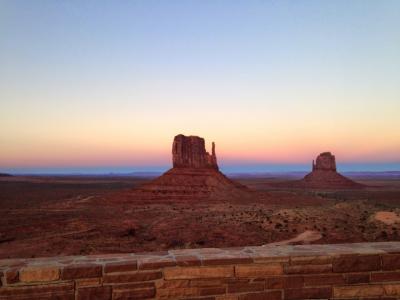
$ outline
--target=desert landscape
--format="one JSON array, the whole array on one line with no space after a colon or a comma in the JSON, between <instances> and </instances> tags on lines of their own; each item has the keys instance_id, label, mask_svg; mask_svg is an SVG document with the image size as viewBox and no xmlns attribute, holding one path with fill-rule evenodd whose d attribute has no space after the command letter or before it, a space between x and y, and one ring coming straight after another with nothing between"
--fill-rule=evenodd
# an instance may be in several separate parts
<instances>
[{"instance_id":1,"label":"desert landscape","mask_svg":"<svg viewBox=\"0 0 400 300\"><path fill-rule=\"evenodd\" d=\"M0 300L130 300L134 299L175 300L303 300L307 299L400 300L400 1L225 1L165 1L122 0L118 1L52 1L0 0Z\"/></svg>"},{"instance_id":2,"label":"desert landscape","mask_svg":"<svg viewBox=\"0 0 400 300\"><path fill-rule=\"evenodd\" d=\"M168 249L247 246L252 245L313 244L400 240L400 174L393 172L352 174L351 180L337 173L335 158L332 154L322 153L317 159L311 173L304 177L298 174L231 174L230 179L219 171L214 144L212 154L206 153L204 139L198 137L178 135L174 140L172 151L173 168L159 177L105 175L101 176L4 176L0 178L0 258L35 257L67 255L160 251Z\"/></svg>"}]
</instances>

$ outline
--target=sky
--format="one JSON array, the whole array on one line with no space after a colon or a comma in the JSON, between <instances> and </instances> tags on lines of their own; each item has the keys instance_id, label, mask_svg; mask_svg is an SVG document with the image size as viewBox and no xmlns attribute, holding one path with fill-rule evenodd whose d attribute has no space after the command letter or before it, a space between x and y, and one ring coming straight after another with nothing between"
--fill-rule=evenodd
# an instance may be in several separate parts
<instances>
[{"instance_id":1,"label":"sky","mask_svg":"<svg viewBox=\"0 0 400 300\"><path fill-rule=\"evenodd\" d=\"M217 157L223 169L244 171L307 170L319 152L330 151L334 153L339 166L346 170L400 170L400 1L218 1L45 1L0 0L0 172L72 172L156 170L168 168L171 164L171 148L173 137L178 134L197 135L205 138L209 150L212 141L216 142Z\"/></svg>"}]
</instances>

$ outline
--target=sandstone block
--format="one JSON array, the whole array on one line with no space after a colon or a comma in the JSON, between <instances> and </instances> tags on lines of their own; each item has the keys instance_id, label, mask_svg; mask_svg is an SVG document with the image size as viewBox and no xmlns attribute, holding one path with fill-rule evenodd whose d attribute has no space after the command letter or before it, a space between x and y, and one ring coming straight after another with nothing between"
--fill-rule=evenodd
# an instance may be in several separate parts
<instances>
[{"instance_id":1,"label":"sandstone block","mask_svg":"<svg viewBox=\"0 0 400 300\"><path fill-rule=\"evenodd\" d=\"M58 267L44 266L39 266L37 267L30 267L22 268L19 272L19 278L21 282L37 282L54 281L59 279L60 275L60 271Z\"/></svg>"},{"instance_id":2,"label":"sandstone block","mask_svg":"<svg viewBox=\"0 0 400 300\"><path fill-rule=\"evenodd\" d=\"M243 264L248 264L253 262L253 260L251 258L247 257L240 257L234 258L236 257L227 258L221 257L223 258L206 258L202 260L203 265L224 265Z\"/></svg>"},{"instance_id":3,"label":"sandstone block","mask_svg":"<svg viewBox=\"0 0 400 300\"><path fill-rule=\"evenodd\" d=\"M316 286L333 285L344 284L344 279L342 275L340 274L322 274L318 275L304 276L304 285L307 286Z\"/></svg>"},{"instance_id":4,"label":"sandstone block","mask_svg":"<svg viewBox=\"0 0 400 300\"><path fill-rule=\"evenodd\" d=\"M383 255L382 258L382 266L383 270L400 270L400 254L390 254L388 255Z\"/></svg>"},{"instance_id":5,"label":"sandstone block","mask_svg":"<svg viewBox=\"0 0 400 300\"><path fill-rule=\"evenodd\" d=\"M269 264L262 265L262 264L245 265L241 265L235 266L235 272L236 276L240 278L243 277L264 277L274 275L279 275L283 274L283 268L281 264L277 263L273 263Z\"/></svg>"},{"instance_id":6,"label":"sandstone block","mask_svg":"<svg viewBox=\"0 0 400 300\"><path fill-rule=\"evenodd\" d=\"M216 297L215 296L211 296L209 297L196 297L182 298L182 300L216 300Z\"/></svg>"},{"instance_id":7,"label":"sandstone block","mask_svg":"<svg viewBox=\"0 0 400 300\"><path fill-rule=\"evenodd\" d=\"M178 266L199 266L201 265L201 261L198 257L194 256L186 255L188 256L176 256L176 261Z\"/></svg>"},{"instance_id":8,"label":"sandstone block","mask_svg":"<svg viewBox=\"0 0 400 300\"><path fill-rule=\"evenodd\" d=\"M333 294L335 298L346 298L346 297L350 298L371 297L377 297L385 295L385 291L382 285L355 285L351 286L347 286L335 287L333 289Z\"/></svg>"},{"instance_id":9,"label":"sandstone block","mask_svg":"<svg viewBox=\"0 0 400 300\"><path fill-rule=\"evenodd\" d=\"M98 287L93 287L79 288L77 291L77 300L94 300L92 299L101 300L110 300L112 299L111 288L110 286L102 286Z\"/></svg>"},{"instance_id":10,"label":"sandstone block","mask_svg":"<svg viewBox=\"0 0 400 300\"><path fill-rule=\"evenodd\" d=\"M332 272L332 265L330 264L327 264L323 265L286 265L284 269L286 274L307 274L324 273L328 273Z\"/></svg>"},{"instance_id":11,"label":"sandstone block","mask_svg":"<svg viewBox=\"0 0 400 300\"><path fill-rule=\"evenodd\" d=\"M216 297L215 296L211 296L209 297L196 297L182 298L182 300L216 300Z\"/></svg>"},{"instance_id":12,"label":"sandstone block","mask_svg":"<svg viewBox=\"0 0 400 300\"><path fill-rule=\"evenodd\" d=\"M354 272L373 271L381 269L381 260L379 255L365 255L358 256L353 255L349 256L344 256L333 259L333 272Z\"/></svg>"},{"instance_id":13,"label":"sandstone block","mask_svg":"<svg viewBox=\"0 0 400 300\"><path fill-rule=\"evenodd\" d=\"M19 282L19 270L15 268L14 268L7 270L5 273L5 280L7 284L14 284Z\"/></svg>"},{"instance_id":14,"label":"sandstone block","mask_svg":"<svg viewBox=\"0 0 400 300\"><path fill-rule=\"evenodd\" d=\"M265 284L262 282L245 283L237 282L239 283L228 284L228 290L227 288L228 293L237 293L248 292L263 291L265 288Z\"/></svg>"},{"instance_id":15,"label":"sandstone block","mask_svg":"<svg viewBox=\"0 0 400 300\"><path fill-rule=\"evenodd\" d=\"M362 283L368 283L370 279L370 277L369 273L345 273L344 276L345 282L349 284Z\"/></svg>"},{"instance_id":16,"label":"sandstone block","mask_svg":"<svg viewBox=\"0 0 400 300\"><path fill-rule=\"evenodd\" d=\"M0 298L7 298L28 297L31 299L36 299L40 297L36 295L47 294L53 294L57 295L61 294L71 294L68 292L73 292L74 286L72 282L68 282L66 283L43 284L37 285L32 285L9 287L2 287L0 290Z\"/></svg>"},{"instance_id":17,"label":"sandstone block","mask_svg":"<svg viewBox=\"0 0 400 300\"><path fill-rule=\"evenodd\" d=\"M226 290L227 289L223 286L219 286L221 287L199 287L198 290L198 295L202 296L217 295L225 294Z\"/></svg>"},{"instance_id":18,"label":"sandstone block","mask_svg":"<svg viewBox=\"0 0 400 300\"><path fill-rule=\"evenodd\" d=\"M290 264L293 265L324 265L331 264L333 259L332 256L304 256L297 257L299 256L295 256L290 258Z\"/></svg>"},{"instance_id":19,"label":"sandstone block","mask_svg":"<svg viewBox=\"0 0 400 300\"><path fill-rule=\"evenodd\" d=\"M141 270L145 270L158 269L170 266L176 266L176 262L174 258L170 257L153 257L149 256L147 257L139 258L138 261L138 268Z\"/></svg>"},{"instance_id":20,"label":"sandstone block","mask_svg":"<svg viewBox=\"0 0 400 300\"><path fill-rule=\"evenodd\" d=\"M197 287L204 287L217 286L221 286L225 284L225 280L221 279L192 279L194 280L190 280L190 286Z\"/></svg>"},{"instance_id":21,"label":"sandstone block","mask_svg":"<svg viewBox=\"0 0 400 300\"><path fill-rule=\"evenodd\" d=\"M374 282L396 281L400 281L400 271L394 271L390 272L375 272L371 273L371 281Z\"/></svg>"},{"instance_id":22,"label":"sandstone block","mask_svg":"<svg viewBox=\"0 0 400 300\"><path fill-rule=\"evenodd\" d=\"M142 289L126 290L115 290L113 293L112 299L115 300L137 299L144 299L153 298L156 294L156 292L154 288L140 288Z\"/></svg>"},{"instance_id":23,"label":"sandstone block","mask_svg":"<svg viewBox=\"0 0 400 300\"><path fill-rule=\"evenodd\" d=\"M234 277L234 266L217 266L215 267L182 267L164 268L164 278L167 280L176 279L180 279L213 278L219 278Z\"/></svg>"},{"instance_id":24,"label":"sandstone block","mask_svg":"<svg viewBox=\"0 0 400 300\"><path fill-rule=\"evenodd\" d=\"M119 272L126 272L133 271L137 270L137 261L135 260L131 260L133 261L129 261L111 262L106 264L104 268L104 272L106 273Z\"/></svg>"},{"instance_id":25,"label":"sandstone block","mask_svg":"<svg viewBox=\"0 0 400 300\"><path fill-rule=\"evenodd\" d=\"M383 285L384 291L385 291L385 295L392 296L399 296L400 294L400 283L395 283L391 284L387 284Z\"/></svg>"},{"instance_id":26,"label":"sandstone block","mask_svg":"<svg viewBox=\"0 0 400 300\"><path fill-rule=\"evenodd\" d=\"M162 272L160 271L150 271L148 272L142 272L124 273L106 274L103 278L103 283L123 283L130 282L147 281L154 280L162 278Z\"/></svg>"},{"instance_id":27,"label":"sandstone block","mask_svg":"<svg viewBox=\"0 0 400 300\"><path fill-rule=\"evenodd\" d=\"M102 275L102 267L101 265L89 264L77 264L75 265L70 265L63 268L61 278L65 280L71 279L86 278L97 277L101 277Z\"/></svg>"},{"instance_id":28,"label":"sandstone block","mask_svg":"<svg viewBox=\"0 0 400 300\"><path fill-rule=\"evenodd\" d=\"M185 279L183 280L167 280L157 281L156 284L157 289L171 289L176 288L189 287L190 281Z\"/></svg>"},{"instance_id":29,"label":"sandstone block","mask_svg":"<svg viewBox=\"0 0 400 300\"><path fill-rule=\"evenodd\" d=\"M1 300L53 300L75 300L75 295L74 291L68 291L64 292L59 292L43 293L45 294L39 293L40 294L34 293L27 295L16 296L16 297L12 296L3 298L4 297L0 297Z\"/></svg>"},{"instance_id":30,"label":"sandstone block","mask_svg":"<svg viewBox=\"0 0 400 300\"><path fill-rule=\"evenodd\" d=\"M241 300L281 300L282 298L282 292L280 291L264 291L266 292L248 293L249 294L240 295L238 299Z\"/></svg>"},{"instance_id":31,"label":"sandstone block","mask_svg":"<svg viewBox=\"0 0 400 300\"><path fill-rule=\"evenodd\" d=\"M192 297L197 296L198 290L198 288L192 287L178 287L180 288L162 289L158 289L156 292L156 298L159 299L180 299L183 297Z\"/></svg>"},{"instance_id":32,"label":"sandstone block","mask_svg":"<svg viewBox=\"0 0 400 300\"><path fill-rule=\"evenodd\" d=\"M332 288L328 287L321 287L317 288L309 288L293 289L289 289L285 290L284 297L285 295L284 299L290 300L307 299L328 299L332 297Z\"/></svg>"},{"instance_id":33,"label":"sandstone block","mask_svg":"<svg viewBox=\"0 0 400 300\"><path fill-rule=\"evenodd\" d=\"M97 286L101 285L102 279L103 278L84 278L80 279L77 279L75 280L76 288L85 287L90 287Z\"/></svg>"},{"instance_id":34,"label":"sandstone block","mask_svg":"<svg viewBox=\"0 0 400 300\"><path fill-rule=\"evenodd\" d=\"M271 277L267 278L266 285L267 289L284 289L295 288L299 288L303 287L304 281L303 277L301 276L281 276L277 277Z\"/></svg>"},{"instance_id":35,"label":"sandstone block","mask_svg":"<svg viewBox=\"0 0 400 300\"><path fill-rule=\"evenodd\" d=\"M113 291L118 290L128 290L137 289L152 288L156 288L156 282L134 282L132 283L121 283L113 285L112 286Z\"/></svg>"},{"instance_id":36,"label":"sandstone block","mask_svg":"<svg viewBox=\"0 0 400 300\"><path fill-rule=\"evenodd\" d=\"M259 264L278 263L289 263L290 259L290 257L278 256L279 257L266 256L269 255L267 251L267 254L260 254L257 256L253 256L253 262Z\"/></svg>"},{"instance_id":37,"label":"sandstone block","mask_svg":"<svg viewBox=\"0 0 400 300\"><path fill-rule=\"evenodd\" d=\"M215 300L237 300L239 299L238 297L240 296L236 295L219 295L221 296L217 296L216 295Z\"/></svg>"}]
</instances>

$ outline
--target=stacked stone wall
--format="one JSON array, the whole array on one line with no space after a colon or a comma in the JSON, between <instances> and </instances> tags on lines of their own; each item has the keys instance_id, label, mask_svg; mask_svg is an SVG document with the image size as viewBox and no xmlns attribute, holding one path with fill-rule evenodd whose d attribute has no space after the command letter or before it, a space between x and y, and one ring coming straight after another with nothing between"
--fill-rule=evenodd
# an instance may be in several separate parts
<instances>
[{"instance_id":1,"label":"stacked stone wall","mask_svg":"<svg viewBox=\"0 0 400 300\"><path fill-rule=\"evenodd\" d=\"M9 259L0 261L0 299L167 299L206 300L313 299L400 299L400 242L388 242L386 243L372 243L263 247L251 247L220 249L213 248L172 250L164 252L151 253L115 254L27 259Z\"/></svg>"}]
</instances>

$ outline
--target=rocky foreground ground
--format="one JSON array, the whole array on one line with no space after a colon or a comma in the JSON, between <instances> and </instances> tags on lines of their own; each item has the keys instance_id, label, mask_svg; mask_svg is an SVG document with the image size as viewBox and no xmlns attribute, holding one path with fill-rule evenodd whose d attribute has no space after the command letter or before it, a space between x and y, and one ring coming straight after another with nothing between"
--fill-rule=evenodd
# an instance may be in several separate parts
<instances>
[{"instance_id":1,"label":"rocky foreground ground","mask_svg":"<svg viewBox=\"0 0 400 300\"><path fill-rule=\"evenodd\" d=\"M168 249L260 245L271 243L331 243L400 240L400 224L397 218L400 214L400 180L381 180L371 177L362 182L369 188L354 190L314 190L274 187L272 183L286 181L281 178L235 178L238 182L248 186L253 192L252 196L244 198L229 197L225 199L194 201L182 197L178 200L161 198L142 200L133 189L150 181L146 178L130 177L71 177L9 177L0 179L0 258L109 253L152 251Z\"/></svg>"}]
</instances>

